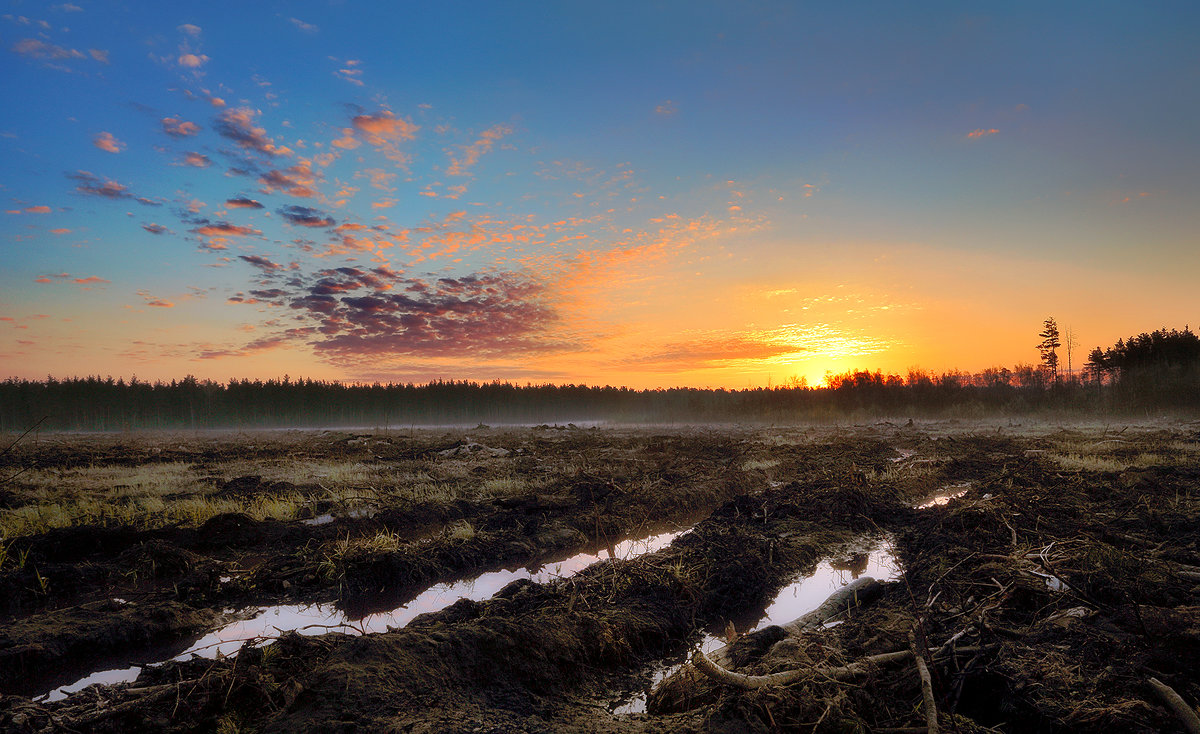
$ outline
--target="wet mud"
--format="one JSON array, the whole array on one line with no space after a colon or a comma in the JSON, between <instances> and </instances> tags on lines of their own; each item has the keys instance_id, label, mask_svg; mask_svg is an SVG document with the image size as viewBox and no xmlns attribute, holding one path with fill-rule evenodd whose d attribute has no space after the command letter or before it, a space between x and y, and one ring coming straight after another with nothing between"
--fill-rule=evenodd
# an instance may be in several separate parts
<instances>
[{"instance_id":1,"label":"wet mud","mask_svg":"<svg viewBox=\"0 0 1200 734\"><path fill-rule=\"evenodd\" d=\"M78 526L5 539L0 638L0 729L7 731L840 731L911 730L929 723L916 667L890 653L926 650L935 716L950 731L1184 731L1149 679L1168 685L1192 705L1200 701L1200 434L1194 424L1110 429L885 423L866 426L781 428L428 431L394 435L291 432L272 437L60 437L3 459L57 467L185 463L213 473L203 492L215 499L251 502L265 495L312 498L289 520L226 511L196 524ZM854 605L837 621L800 628L785 624L825 593L803 585L807 577L853 579L869 572L883 581L878 600ZM350 506L317 479L279 478L279 465L302 459L373 467L370 501ZM704 673L668 699L655 693L657 681L702 644L710 651L731 642L727 669ZM236 617L248 618L245 644L189 653ZM124 668L118 685L87 685L88 673ZM619 542L671 533L636 552L616 552ZM785 683L734 684L737 675L756 680L787 673ZM29 497L14 483L4 502L19 508ZM455 492L443 491L440 477L456 477ZM81 680L50 699L45 692Z\"/></svg>"}]
</instances>

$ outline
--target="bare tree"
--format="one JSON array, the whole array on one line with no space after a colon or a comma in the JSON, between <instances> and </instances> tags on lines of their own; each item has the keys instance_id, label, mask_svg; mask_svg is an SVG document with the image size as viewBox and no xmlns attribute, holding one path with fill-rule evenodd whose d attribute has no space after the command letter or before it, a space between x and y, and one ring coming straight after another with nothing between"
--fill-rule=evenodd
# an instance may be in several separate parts
<instances>
[{"instance_id":1,"label":"bare tree","mask_svg":"<svg viewBox=\"0 0 1200 734\"><path fill-rule=\"evenodd\" d=\"M1079 344L1072 327L1066 327L1064 345L1067 351L1068 363L1068 368L1067 372L1068 376L1073 375L1073 371L1072 356L1073 348Z\"/></svg>"}]
</instances>

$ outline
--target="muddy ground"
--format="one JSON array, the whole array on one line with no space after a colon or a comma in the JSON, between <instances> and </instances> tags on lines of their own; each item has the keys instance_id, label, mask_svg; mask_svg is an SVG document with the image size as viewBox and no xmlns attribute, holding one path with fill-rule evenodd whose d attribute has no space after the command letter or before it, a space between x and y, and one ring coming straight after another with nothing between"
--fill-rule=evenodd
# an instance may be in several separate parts
<instances>
[{"instance_id":1,"label":"muddy ground","mask_svg":"<svg viewBox=\"0 0 1200 734\"><path fill-rule=\"evenodd\" d=\"M920 731L933 715L944 731L1185 731L1185 724L1150 681L1156 680L1194 707L1200 692L1200 423L1039 427L1005 421L986 425L889 423L836 427L584 429L552 427L443 431L53 436L27 437L0 458L0 517L39 530L3 538L0 572L0 731L264 731ZM384 632L279 633L249 641L236 656L166 662L208 632L266 605L323 603L353 619L408 603L429 586L505 567L547 567L577 552L599 553L624 538L689 527L668 546L633 558L607 560L547 584L517 579L488 599L463 600ZM826 559L846 565L850 546L878 536L892 539L902 574L838 624L790 636L774 625L750 632L776 593ZM131 475L155 469L189 473L188 504L226 510L194 520L154 515L171 497L75 522L50 513L99 490L82 485L55 494L54 477ZM652 689L643 712L614 713L707 635L733 640L731 668L750 677L797 670L788 683L747 689L700 675L683 693ZM95 671L142 663L138 679L49 698L43 694ZM866 664L844 680L834 669L910 647L925 650L932 700L926 704L914 659ZM327 479L280 473L289 465L354 466L346 486L333 493ZM269 512L263 498L288 498Z\"/></svg>"}]
</instances>

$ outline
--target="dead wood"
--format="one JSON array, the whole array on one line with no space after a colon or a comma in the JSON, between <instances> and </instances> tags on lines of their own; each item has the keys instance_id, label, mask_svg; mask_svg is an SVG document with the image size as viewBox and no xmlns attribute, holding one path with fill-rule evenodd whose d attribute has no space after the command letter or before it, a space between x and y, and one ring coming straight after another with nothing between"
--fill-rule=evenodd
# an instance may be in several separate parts
<instances>
[{"instance_id":1,"label":"dead wood","mask_svg":"<svg viewBox=\"0 0 1200 734\"><path fill-rule=\"evenodd\" d=\"M1178 693L1171 687L1154 677L1150 677L1149 683L1158 695L1178 718L1190 734L1200 734L1200 717L1192 707L1188 705Z\"/></svg>"},{"instance_id":2,"label":"dead wood","mask_svg":"<svg viewBox=\"0 0 1200 734\"><path fill-rule=\"evenodd\" d=\"M695 669L717 682L746 690L751 690L764 687L786 685L803 679L820 677L840 681L847 681L868 675L874 668L906 661L913 657L913 649L874 655L844 666L823 666L795 669L764 675L747 675L728 670L717 664L699 649L690 659ZM969 654L988 649L993 646L965 646L955 649L955 653ZM937 652L932 647L929 652Z\"/></svg>"},{"instance_id":3,"label":"dead wood","mask_svg":"<svg viewBox=\"0 0 1200 734\"><path fill-rule=\"evenodd\" d=\"M920 677L924 709L927 723L927 728L930 734L938 734L939 729L937 709L933 691L930 672L925 660L924 651L918 648L914 633L910 629L909 634L910 649L914 657L918 673Z\"/></svg>"}]
</instances>

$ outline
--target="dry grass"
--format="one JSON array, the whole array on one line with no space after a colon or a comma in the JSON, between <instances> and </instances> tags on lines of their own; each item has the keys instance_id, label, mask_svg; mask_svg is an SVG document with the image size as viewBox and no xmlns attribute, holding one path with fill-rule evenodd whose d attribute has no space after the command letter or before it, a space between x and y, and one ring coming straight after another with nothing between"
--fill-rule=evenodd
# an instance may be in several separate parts
<instances>
[{"instance_id":1,"label":"dry grass","mask_svg":"<svg viewBox=\"0 0 1200 734\"><path fill-rule=\"evenodd\" d=\"M743 463L741 467L743 471L767 470L779 466L782 460L776 459L752 459Z\"/></svg>"}]
</instances>

